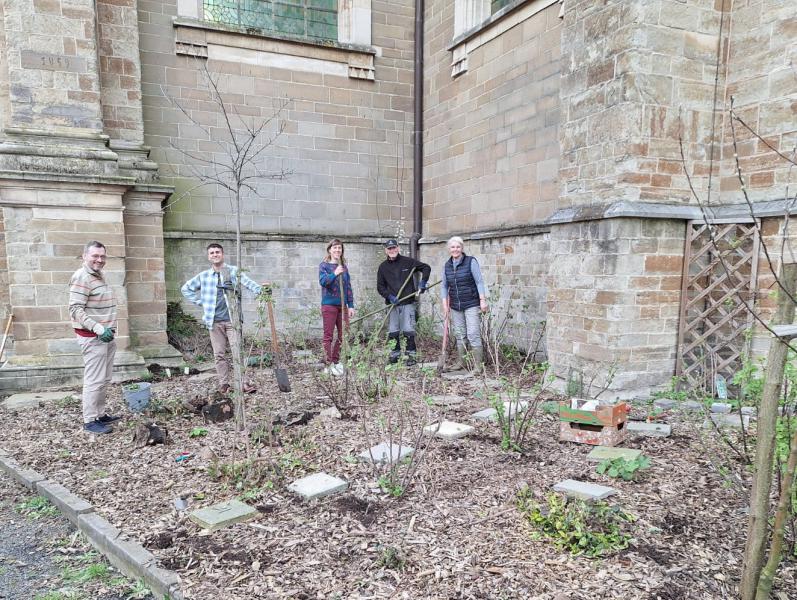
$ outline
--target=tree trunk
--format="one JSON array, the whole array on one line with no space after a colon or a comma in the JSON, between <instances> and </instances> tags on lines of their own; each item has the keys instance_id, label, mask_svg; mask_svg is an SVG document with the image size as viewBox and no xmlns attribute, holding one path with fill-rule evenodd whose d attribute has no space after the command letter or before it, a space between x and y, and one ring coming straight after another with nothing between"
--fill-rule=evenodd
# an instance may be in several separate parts
<instances>
[{"instance_id":1,"label":"tree trunk","mask_svg":"<svg viewBox=\"0 0 797 600\"><path fill-rule=\"evenodd\" d=\"M779 501L776 513L773 533L773 537L768 560L760 576L755 600L768 600L774 580L781 558L785 526L790 510L790 505L797 461L797 431L796 429L792 439L786 470L783 478Z\"/></svg>"},{"instance_id":2,"label":"tree trunk","mask_svg":"<svg viewBox=\"0 0 797 600\"><path fill-rule=\"evenodd\" d=\"M744 558L744 565L741 584L741 600L754 600L765 555L772 480L772 467L778 409L788 348L786 344L777 338L772 340L767 359L765 380L758 417L757 441L749 511L748 532ZM792 324L796 310L794 304L787 294L780 290L778 297L778 305L773 324ZM797 264L786 264L781 267L780 282L793 297L797 276Z\"/></svg>"},{"instance_id":3,"label":"tree trunk","mask_svg":"<svg viewBox=\"0 0 797 600\"><path fill-rule=\"evenodd\" d=\"M236 188L235 205L236 229L236 265L238 269L238 276L235 282L233 296L235 308L231 318L233 326L238 334L237 348L231 348L232 352L234 384L234 412L236 431L244 431L246 427L246 419L244 403L243 382L244 377L243 328L243 317L241 300L242 296L241 273L242 258L241 239L241 224L240 185Z\"/></svg>"}]
</instances>

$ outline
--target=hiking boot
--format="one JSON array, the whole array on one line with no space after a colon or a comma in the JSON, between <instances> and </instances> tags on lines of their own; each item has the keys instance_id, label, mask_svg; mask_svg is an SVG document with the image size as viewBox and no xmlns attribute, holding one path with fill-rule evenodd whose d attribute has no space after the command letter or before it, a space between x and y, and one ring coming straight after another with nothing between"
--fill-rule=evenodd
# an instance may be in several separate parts
<instances>
[{"instance_id":1,"label":"hiking boot","mask_svg":"<svg viewBox=\"0 0 797 600\"><path fill-rule=\"evenodd\" d=\"M98 420L95 420L91 422L84 424L84 430L94 434L109 434L113 432L113 428L108 425L103 423Z\"/></svg>"},{"instance_id":2,"label":"hiking boot","mask_svg":"<svg viewBox=\"0 0 797 600\"><path fill-rule=\"evenodd\" d=\"M107 414L105 414L96 419L101 423L106 424L110 424L117 421L121 419L121 417Z\"/></svg>"},{"instance_id":3,"label":"hiking boot","mask_svg":"<svg viewBox=\"0 0 797 600\"><path fill-rule=\"evenodd\" d=\"M457 344L457 358L453 365L449 368L445 370L450 371L459 371L465 369L466 361L466 355L467 351L464 345Z\"/></svg>"},{"instance_id":4,"label":"hiking boot","mask_svg":"<svg viewBox=\"0 0 797 600\"><path fill-rule=\"evenodd\" d=\"M482 375L484 371L483 352L483 348L479 347L477 348L472 348L472 366L471 373L474 375Z\"/></svg>"},{"instance_id":5,"label":"hiking boot","mask_svg":"<svg viewBox=\"0 0 797 600\"><path fill-rule=\"evenodd\" d=\"M417 364L416 358L414 354L406 354L405 357L405 362L406 366L413 366Z\"/></svg>"}]
</instances>

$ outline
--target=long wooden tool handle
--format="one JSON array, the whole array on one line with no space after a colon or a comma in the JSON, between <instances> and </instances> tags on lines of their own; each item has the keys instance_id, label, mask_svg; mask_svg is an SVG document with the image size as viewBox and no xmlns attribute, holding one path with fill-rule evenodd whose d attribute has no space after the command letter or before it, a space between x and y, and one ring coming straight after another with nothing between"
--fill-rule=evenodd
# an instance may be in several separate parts
<instances>
[{"instance_id":1,"label":"long wooden tool handle","mask_svg":"<svg viewBox=\"0 0 797 600\"><path fill-rule=\"evenodd\" d=\"M2 357L8 337L13 318L13 313L10 313L8 319L7 323L6 325L2 342L0 346L0 360L2 360Z\"/></svg>"},{"instance_id":2,"label":"long wooden tool handle","mask_svg":"<svg viewBox=\"0 0 797 600\"><path fill-rule=\"evenodd\" d=\"M277 333L275 325L275 321L274 317L273 306L271 299L268 299L267 306L270 326L271 332L271 338L272 350L274 354L274 360L276 361L278 356L279 348L277 338Z\"/></svg>"}]
</instances>

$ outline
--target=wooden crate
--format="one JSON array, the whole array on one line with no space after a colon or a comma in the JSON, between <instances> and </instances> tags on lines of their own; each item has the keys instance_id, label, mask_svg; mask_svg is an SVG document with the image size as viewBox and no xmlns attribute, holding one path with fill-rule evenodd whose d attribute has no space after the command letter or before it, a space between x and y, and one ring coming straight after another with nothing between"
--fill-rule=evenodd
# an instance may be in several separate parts
<instances>
[{"instance_id":1,"label":"wooden crate","mask_svg":"<svg viewBox=\"0 0 797 600\"><path fill-rule=\"evenodd\" d=\"M600 405L593 411L576 409L572 408L569 401L559 403L560 425L560 440L593 445L615 446L623 442L627 437L626 421L630 407L624 402L612 405Z\"/></svg>"}]
</instances>

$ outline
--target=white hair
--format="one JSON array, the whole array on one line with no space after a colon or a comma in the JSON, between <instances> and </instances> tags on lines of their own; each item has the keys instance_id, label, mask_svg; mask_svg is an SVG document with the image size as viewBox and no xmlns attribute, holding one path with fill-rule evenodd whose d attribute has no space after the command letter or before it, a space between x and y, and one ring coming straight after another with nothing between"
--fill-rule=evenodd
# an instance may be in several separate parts
<instances>
[{"instance_id":1,"label":"white hair","mask_svg":"<svg viewBox=\"0 0 797 600\"><path fill-rule=\"evenodd\" d=\"M458 236L453 236L447 240L447 247L449 247L452 243L456 243L460 245L463 249L464 251L464 242L462 238Z\"/></svg>"}]
</instances>

